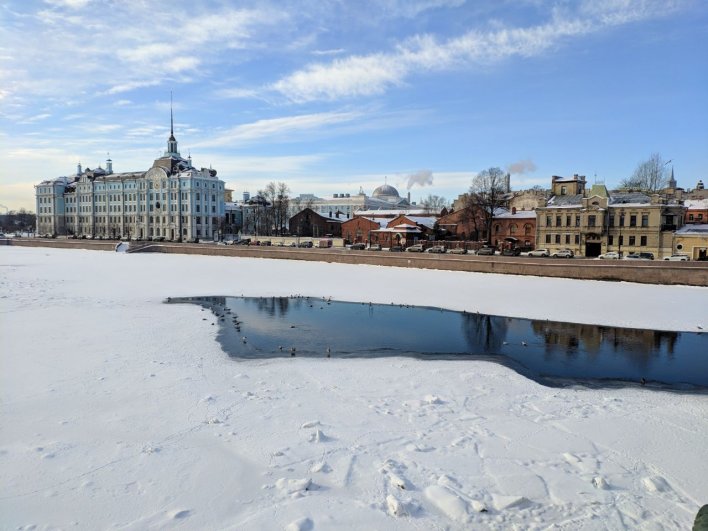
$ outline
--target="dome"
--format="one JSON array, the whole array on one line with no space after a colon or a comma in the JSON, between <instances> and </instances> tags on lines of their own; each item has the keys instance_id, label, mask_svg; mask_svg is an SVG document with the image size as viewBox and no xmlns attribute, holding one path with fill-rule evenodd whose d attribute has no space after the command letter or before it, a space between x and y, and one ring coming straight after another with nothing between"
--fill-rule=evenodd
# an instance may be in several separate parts
<instances>
[{"instance_id":1,"label":"dome","mask_svg":"<svg viewBox=\"0 0 708 531\"><path fill-rule=\"evenodd\" d=\"M383 185L378 187L373 191L372 196L373 197L387 198L385 197L399 198L400 196L397 190L393 187L387 184Z\"/></svg>"}]
</instances>

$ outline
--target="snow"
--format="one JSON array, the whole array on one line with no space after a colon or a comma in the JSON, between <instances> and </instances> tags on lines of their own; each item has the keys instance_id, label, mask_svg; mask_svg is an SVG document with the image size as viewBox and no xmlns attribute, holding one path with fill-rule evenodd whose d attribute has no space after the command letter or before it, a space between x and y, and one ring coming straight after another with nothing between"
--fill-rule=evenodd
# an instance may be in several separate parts
<instances>
[{"instance_id":1,"label":"snow","mask_svg":"<svg viewBox=\"0 0 708 531\"><path fill-rule=\"evenodd\" d=\"M643 285L271 260L6 247L0 248L0 512L3 529L57 528L192 529L541 529L555 526L568 529L688 529L708 490L705 442L708 435L707 395L664 392L637 387L598 390L546 388L502 366L484 361L427 361L399 358L359 359L290 358L240 361L227 358L215 340L218 327L202 320L198 305L162 305L167 297L198 295L312 295L347 300L428 305L514 316L680 330L706 325L708 290L694 287Z\"/></svg>"}]
</instances>

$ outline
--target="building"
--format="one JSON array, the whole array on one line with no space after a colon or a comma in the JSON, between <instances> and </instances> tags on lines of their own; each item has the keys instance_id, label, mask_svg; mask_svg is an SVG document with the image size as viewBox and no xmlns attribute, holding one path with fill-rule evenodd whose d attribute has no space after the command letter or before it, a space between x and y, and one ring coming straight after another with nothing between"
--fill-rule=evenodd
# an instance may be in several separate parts
<instances>
[{"instance_id":1,"label":"building","mask_svg":"<svg viewBox=\"0 0 708 531\"><path fill-rule=\"evenodd\" d=\"M535 248L536 244L535 240L536 236L536 212L533 210L518 210L514 207L509 211L502 211L496 212L493 218L492 229L492 244L499 248L503 247L514 248L521 247L529 250Z\"/></svg>"},{"instance_id":2,"label":"building","mask_svg":"<svg viewBox=\"0 0 708 531\"><path fill-rule=\"evenodd\" d=\"M354 218L344 221L341 226L342 234L345 243L363 243L372 241L370 235L372 231L381 229L385 227L389 220L385 218L375 218L360 216L355 216Z\"/></svg>"},{"instance_id":3,"label":"building","mask_svg":"<svg viewBox=\"0 0 708 531\"><path fill-rule=\"evenodd\" d=\"M416 243L420 240L430 240L435 239L437 218L436 216L420 216L401 215L389 220L386 226L370 231L370 243L379 244L383 247L401 246L406 247Z\"/></svg>"},{"instance_id":4,"label":"building","mask_svg":"<svg viewBox=\"0 0 708 531\"><path fill-rule=\"evenodd\" d=\"M44 181L35 186L38 218L36 231L41 235L72 235L77 237L149 239L160 238L176 241L194 241L202 238L213 239L219 237L224 216L224 182L218 179L216 170L194 167L190 156L186 159L180 155L174 133L171 113L171 130L164 155L154 161L152 167L146 171L114 173L110 157L106 162L106 168L82 169L79 163L76 175Z\"/></svg>"},{"instance_id":5,"label":"building","mask_svg":"<svg viewBox=\"0 0 708 531\"><path fill-rule=\"evenodd\" d=\"M289 231L292 235L318 238L323 236L332 237L341 237L342 233L342 224L343 220L337 217L333 218L322 216L308 207L293 216L289 219Z\"/></svg>"},{"instance_id":6,"label":"building","mask_svg":"<svg viewBox=\"0 0 708 531\"><path fill-rule=\"evenodd\" d=\"M708 260L708 224L690 224L679 229L674 233L673 246L676 254L684 254L688 255L690 259L703 261Z\"/></svg>"},{"instance_id":7,"label":"building","mask_svg":"<svg viewBox=\"0 0 708 531\"><path fill-rule=\"evenodd\" d=\"M686 211L684 221L687 224L695 224L693 223L701 224L708 223L708 199L688 199L683 201Z\"/></svg>"},{"instance_id":8,"label":"building","mask_svg":"<svg viewBox=\"0 0 708 531\"><path fill-rule=\"evenodd\" d=\"M320 215L329 218L351 219L356 215L361 215L360 211L396 210L397 213L410 208L410 197L402 198L395 187L385 184L376 188L370 197L366 195L361 187L358 194L352 195L348 193L335 193L331 198L321 198L311 194L302 194L290 200L289 212L291 217L305 208L309 208Z\"/></svg>"},{"instance_id":9,"label":"building","mask_svg":"<svg viewBox=\"0 0 708 531\"><path fill-rule=\"evenodd\" d=\"M615 251L620 253L651 252L658 258L672 254L673 232L683 224L685 207L678 202L655 194L650 196L640 192L609 192L604 185L594 185L588 192L584 176L575 175L571 180L553 176L552 189L553 194L545 206L537 209L536 232L536 245L553 251L569 248L578 256L595 257L608 251Z\"/></svg>"}]
</instances>

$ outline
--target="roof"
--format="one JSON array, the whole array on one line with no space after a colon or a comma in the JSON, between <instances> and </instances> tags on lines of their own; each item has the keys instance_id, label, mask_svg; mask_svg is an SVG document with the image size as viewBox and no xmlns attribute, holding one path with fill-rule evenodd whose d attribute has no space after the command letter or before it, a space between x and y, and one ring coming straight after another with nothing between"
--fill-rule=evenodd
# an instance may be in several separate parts
<instances>
[{"instance_id":1,"label":"roof","mask_svg":"<svg viewBox=\"0 0 708 531\"><path fill-rule=\"evenodd\" d=\"M576 207L582 205L583 194L572 194L570 195L556 195L550 198L546 206L552 207Z\"/></svg>"},{"instance_id":2,"label":"roof","mask_svg":"<svg viewBox=\"0 0 708 531\"><path fill-rule=\"evenodd\" d=\"M372 209L368 210L360 210L355 212L355 215L363 217L381 216L385 216L387 215L392 216L407 215L405 216L414 215L424 215L428 213L428 211L419 209L414 210L410 209Z\"/></svg>"},{"instance_id":3,"label":"roof","mask_svg":"<svg viewBox=\"0 0 708 531\"><path fill-rule=\"evenodd\" d=\"M701 199L697 200L685 200L684 205L687 209L691 209L698 210L708 209L708 199Z\"/></svg>"},{"instance_id":4,"label":"roof","mask_svg":"<svg viewBox=\"0 0 708 531\"><path fill-rule=\"evenodd\" d=\"M693 224L689 225L686 225L675 231L675 235L693 235L691 234L699 235L703 235L708 236L708 224Z\"/></svg>"},{"instance_id":5,"label":"roof","mask_svg":"<svg viewBox=\"0 0 708 531\"><path fill-rule=\"evenodd\" d=\"M433 229L436 222L437 218L433 216L405 216L410 220L417 224L417 225L421 225L431 229Z\"/></svg>"},{"instance_id":6,"label":"roof","mask_svg":"<svg viewBox=\"0 0 708 531\"><path fill-rule=\"evenodd\" d=\"M651 198L647 195L641 192L618 192L616 193L612 193L610 197L610 205L613 206L623 204L636 204L645 205L651 203Z\"/></svg>"},{"instance_id":7,"label":"roof","mask_svg":"<svg viewBox=\"0 0 708 531\"><path fill-rule=\"evenodd\" d=\"M498 214L493 217L496 219L536 219L536 212L533 210L518 210L514 213L507 211L503 213Z\"/></svg>"}]
</instances>

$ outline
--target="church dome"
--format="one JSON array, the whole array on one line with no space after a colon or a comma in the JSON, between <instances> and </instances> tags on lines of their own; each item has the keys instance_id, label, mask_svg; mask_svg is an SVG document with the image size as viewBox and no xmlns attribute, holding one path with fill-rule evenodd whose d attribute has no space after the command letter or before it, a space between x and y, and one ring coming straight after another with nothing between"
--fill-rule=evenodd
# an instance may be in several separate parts
<instances>
[{"instance_id":1,"label":"church dome","mask_svg":"<svg viewBox=\"0 0 708 531\"><path fill-rule=\"evenodd\" d=\"M400 198L398 191L394 187L387 184L378 187L372 192L372 197L383 198Z\"/></svg>"}]
</instances>

